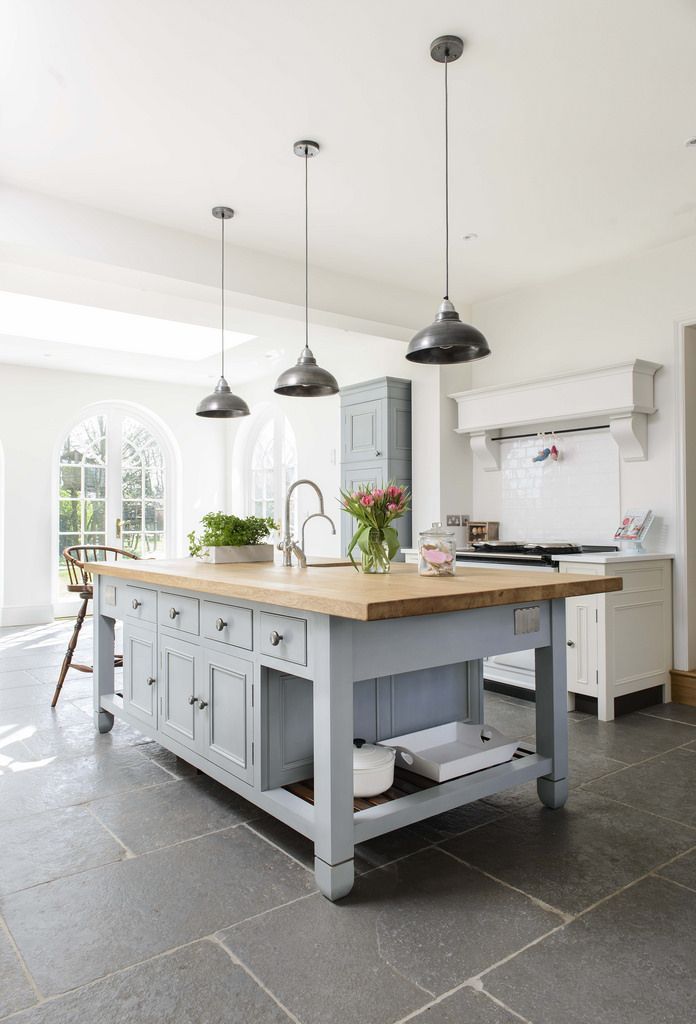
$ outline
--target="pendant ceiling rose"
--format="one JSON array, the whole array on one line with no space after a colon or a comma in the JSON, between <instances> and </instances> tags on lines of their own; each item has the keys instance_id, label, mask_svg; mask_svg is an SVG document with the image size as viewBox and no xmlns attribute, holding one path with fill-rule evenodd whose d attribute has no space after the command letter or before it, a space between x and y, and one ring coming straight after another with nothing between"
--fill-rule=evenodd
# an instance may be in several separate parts
<instances>
[{"instance_id":1,"label":"pendant ceiling rose","mask_svg":"<svg viewBox=\"0 0 696 1024\"><path fill-rule=\"evenodd\" d=\"M464 43L461 37L454 35L443 35L432 41L430 48L430 54L432 59L439 63L451 63L457 60L462 55L464 48Z\"/></svg>"},{"instance_id":2,"label":"pendant ceiling rose","mask_svg":"<svg viewBox=\"0 0 696 1024\"><path fill-rule=\"evenodd\" d=\"M234 210L227 206L216 206L211 210L213 217L221 221L221 374L213 393L206 396L197 406L196 415L209 418L235 418L249 415L250 411L246 402L240 397L233 393L224 375L225 348L224 343L225 317L225 300L224 296L225 282L224 274L225 264L225 252L224 229L225 221L234 218Z\"/></svg>"},{"instance_id":3,"label":"pendant ceiling rose","mask_svg":"<svg viewBox=\"0 0 696 1024\"><path fill-rule=\"evenodd\" d=\"M433 323L419 331L411 340L406 356L409 361L420 363L440 365L470 361L490 355L490 349L484 336L478 329L462 322L449 296L449 136L448 65L459 59L464 49L464 42L459 36L443 35L432 41L429 51L433 60L444 65L445 163L445 286L443 298Z\"/></svg>"},{"instance_id":4,"label":"pendant ceiling rose","mask_svg":"<svg viewBox=\"0 0 696 1024\"><path fill-rule=\"evenodd\" d=\"M279 376L274 389L274 393L288 397L324 397L338 393L339 387L335 377L328 371L318 365L313 353L309 347L309 263L308 240L308 186L307 163L309 159L319 155L320 145L314 140L299 140L292 145L294 154L304 159L305 163L305 345L295 365L286 370Z\"/></svg>"}]
</instances>

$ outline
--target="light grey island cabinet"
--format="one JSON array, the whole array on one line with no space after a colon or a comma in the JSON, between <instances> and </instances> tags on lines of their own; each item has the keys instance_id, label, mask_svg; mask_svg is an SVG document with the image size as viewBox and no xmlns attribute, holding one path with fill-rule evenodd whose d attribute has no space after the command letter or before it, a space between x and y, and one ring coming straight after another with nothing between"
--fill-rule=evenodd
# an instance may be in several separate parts
<instances>
[{"instance_id":1,"label":"light grey island cabinet","mask_svg":"<svg viewBox=\"0 0 696 1024\"><path fill-rule=\"evenodd\" d=\"M535 778L541 801L550 807L560 807L568 796L565 652L565 598L621 589L617 578L473 570L443 579L420 577L412 566L400 565L384 576L359 575L350 566L304 568L269 565L209 565L180 560L95 563L94 698L95 725L102 733L111 730L115 715L314 841L316 884L329 899L337 900L352 889L354 844ZM521 745L511 762L439 784L398 783L379 801L354 801L352 767L353 736L375 740L456 720L483 721L482 658L493 653L535 648L537 665L536 748ZM124 688L116 692L113 655L115 620L124 621Z\"/></svg>"}]
</instances>

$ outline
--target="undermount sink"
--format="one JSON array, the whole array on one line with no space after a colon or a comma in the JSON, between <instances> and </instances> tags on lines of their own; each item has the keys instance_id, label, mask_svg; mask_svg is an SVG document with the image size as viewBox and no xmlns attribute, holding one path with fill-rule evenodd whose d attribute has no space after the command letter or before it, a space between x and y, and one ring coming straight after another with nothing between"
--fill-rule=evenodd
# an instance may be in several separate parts
<instances>
[{"instance_id":1,"label":"undermount sink","mask_svg":"<svg viewBox=\"0 0 696 1024\"><path fill-rule=\"evenodd\" d=\"M352 566L351 561L347 558L323 556L307 556L307 568L332 567L337 567Z\"/></svg>"}]
</instances>

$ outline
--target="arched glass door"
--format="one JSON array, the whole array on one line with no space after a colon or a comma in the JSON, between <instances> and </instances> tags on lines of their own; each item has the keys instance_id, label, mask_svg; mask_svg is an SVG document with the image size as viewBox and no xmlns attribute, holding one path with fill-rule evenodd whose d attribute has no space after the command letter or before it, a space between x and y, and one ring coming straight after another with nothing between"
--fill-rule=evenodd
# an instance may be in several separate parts
<instances>
[{"instance_id":1,"label":"arched glass door","mask_svg":"<svg viewBox=\"0 0 696 1024\"><path fill-rule=\"evenodd\" d=\"M166 554L168 522L167 501L169 481L166 454L163 446L148 425L136 417L115 408L86 418L70 430L61 447L59 462L58 529L58 571L60 596L65 597L66 570L62 553L66 547L86 544L105 545L125 549L140 557L157 557Z\"/></svg>"}]
</instances>

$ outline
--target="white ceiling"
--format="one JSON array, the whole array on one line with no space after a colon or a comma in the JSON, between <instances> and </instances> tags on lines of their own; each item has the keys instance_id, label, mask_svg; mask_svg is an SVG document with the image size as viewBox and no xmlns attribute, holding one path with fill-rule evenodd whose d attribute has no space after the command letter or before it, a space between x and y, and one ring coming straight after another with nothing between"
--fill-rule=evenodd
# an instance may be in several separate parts
<instances>
[{"instance_id":1,"label":"white ceiling","mask_svg":"<svg viewBox=\"0 0 696 1024\"><path fill-rule=\"evenodd\" d=\"M213 203L230 203L239 212L227 235L231 243L295 258L302 254L302 163L292 155L292 141L305 135L319 140L324 151L311 166L312 262L334 270L440 294L442 217L442 69L429 59L429 41L443 32L460 33L466 41L465 55L451 70L453 297L462 304L696 232L696 149L686 150L683 140L696 134L696 4L691 0L469 0L291 0L5 0L1 47L0 178L13 185L214 237L219 229L208 213ZM472 231L480 238L467 244L461 236Z\"/></svg>"}]
</instances>

